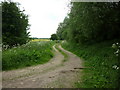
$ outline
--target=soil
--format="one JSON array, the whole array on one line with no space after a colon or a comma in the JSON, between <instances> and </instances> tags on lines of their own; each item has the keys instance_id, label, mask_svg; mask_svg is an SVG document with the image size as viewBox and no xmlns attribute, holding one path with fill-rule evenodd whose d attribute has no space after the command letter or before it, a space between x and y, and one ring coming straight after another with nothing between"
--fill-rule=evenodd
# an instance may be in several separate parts
<instances>
[{"instance_id":1,"label":"soil","mask_svg":"<svg viewBox=\"0 0 120 90\"><path fill-rule=\"evenodd\" d=\"M66 61L64 63L64 56L55 48L55 44L53 47L55 56L48 62L44 64L42 64L35 66L28 67L21 69L14 70L8 71L3 71L2 74L2 87L5 88L74 88L75 82L77 82L81 80L81 74L82 69L75 69L77 68L81 68L83 67L82 60L80 60L80 58L74 54L66 50L64 50L59 44L59 48L68 55L68 57Z\"/></svg>"}]
</instances>

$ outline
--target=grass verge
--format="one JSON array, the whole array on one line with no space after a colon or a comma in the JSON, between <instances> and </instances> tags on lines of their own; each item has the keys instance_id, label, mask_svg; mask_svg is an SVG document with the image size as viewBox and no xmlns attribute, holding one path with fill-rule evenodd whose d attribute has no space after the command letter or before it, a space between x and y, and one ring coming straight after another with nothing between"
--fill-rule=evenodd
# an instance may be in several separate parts
<instances>
[{"instance_id":1,"label":"grass verge","mask_svg":"<svg viewBox=\"0 0 120 90\"><path fill-rule=\"evenodd\" d=\"M99 43L92 45L72 45L66 42L64 43L62 43L62 47L72 52L78 56L82 59L84 60L84 66L89 67L91 68L85 69L84 68L83 73L81 82L77 82L75 83L75 87L80 88L114 88L119 87L118 82L118 76L119 74L117 69L113 68L114 65L118 65L118 61L116 56L114 55L114 51L112 47L111 47L113 43L112 41L108 42L105 42Z\"/></svg>"},{"instance_id":2,"label":"grass verge","mask_svg":"<svg viewBox=\"0 0 120 90\"><path fill-rule=\"evenodd\" d=\"M21 68L30 66L34 65L41 64L48 62L53 56L52 49L52 45L53 47L54 42L48 41L45 42L45 41L41 42L31 42L21 46L15 47L11 49L6 50L2 52L2 70L9 70Z\"/></svg>"},{"instance_id":3,"label":"grass verge","mask_svg":"<svg viewBox=\"0 0 120 90\"><path fill-rule=\"evenodd\" d=\"M60 45L58 44L57 43L55 47L64 57L63 63L64 62L66 62L67 61L68 55L61 50L58 46Z\"/></svg>"}]
</instances>

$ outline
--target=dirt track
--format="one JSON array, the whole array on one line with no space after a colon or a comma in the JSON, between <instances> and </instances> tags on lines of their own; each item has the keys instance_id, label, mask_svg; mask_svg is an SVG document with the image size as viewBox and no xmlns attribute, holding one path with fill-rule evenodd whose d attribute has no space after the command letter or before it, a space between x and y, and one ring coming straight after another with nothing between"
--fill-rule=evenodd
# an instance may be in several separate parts
<instances>
[{"instance_id":1,"label":"dirt track","mask_svg":"<svg viewBox=\"0 0 120 90\"><path fill-rule=\"evenodd\" d=\"M63 63L64 57L53 45L53 47L55 55L48 63L40 65L29 67L22 69L15 70L9 71L3 71L2 76L3 79L2 84L3 88L74 88L74 83L78 81L80 81L81 71L81 69L75 69L73 68L78 68L83 67L82 64L82 62L79 57L78 57L70 52L65 50L60 46L59 47L61 50L65 52L68 56L67 61Z\"/></svg>"}]
</instances>

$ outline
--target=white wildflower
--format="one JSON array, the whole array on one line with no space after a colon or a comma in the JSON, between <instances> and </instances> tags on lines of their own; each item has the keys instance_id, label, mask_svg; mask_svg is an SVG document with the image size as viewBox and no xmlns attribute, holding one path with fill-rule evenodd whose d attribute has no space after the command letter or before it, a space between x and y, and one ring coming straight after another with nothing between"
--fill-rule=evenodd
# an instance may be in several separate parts
<instances>
[{"instance_id":1,"label":"white wildflower","mask_svg":"<svg viewBox=\"0 0 120 90\"><path fill-rule=\"evenodd\" d=\"M119 69L119 67L115 68L118 69Z\"/></svg>"},{"instance_id":2,"label":"white wildflower","mask_svg":"<svg viewBox=\"0 0 120 90\"><path fill-rule=\"evenodd\" d=\"M118 70L120 68L116 65L112 66L112 68Z\"/></svg>"},{"instance_id":3,"label":"white wildflower","mask_svg":"<svg viewBox=\"0 0 120 90\"><path fill-rule=\"evenodd\" d=\"M115 43L118 45L120 43Z\"/></svg>"},{"instance_id":4,"label":"white wildflower","mask_svg":"<svg viewBox=\"0 0 120 90\"><path fill-rule=\"evenodd\" d=\"M116 69L117 67L117 65L114 65L112 68Z\"/></svg>"},{"instance_id":5,"label":"white wildflower","mask_svg":"<svg viewBox=\"0 0 120 90\"><path fill-rule=\"evenodd\" d=\"M118 54L119 53L119 49L114 53Z\"/></svg>"},{"instance_id":6,"label":"white wildflower","mask_svg":"<svg viewBox=\"0 0 120 90\"><path fill-rule=\"evenodd\" d=\"M116 44L114 44L113 43L112 48L116 48Z\"/></svg>"}]
</instances>

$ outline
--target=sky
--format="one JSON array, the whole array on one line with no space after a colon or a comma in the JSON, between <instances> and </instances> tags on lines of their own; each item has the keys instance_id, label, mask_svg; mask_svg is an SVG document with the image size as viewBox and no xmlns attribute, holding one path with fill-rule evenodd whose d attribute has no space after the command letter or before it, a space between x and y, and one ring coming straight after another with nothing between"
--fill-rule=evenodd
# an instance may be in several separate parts
<instances>
[{"instance_id":1,"label":"sky","mask_svg":"<svg viewBox=\"0 0 120 90\"><path fill-rule=\"evenodd\" d=\"M25 11L25 14L29 15L29 24L31 25L29 30L31 37L44 38L50 38L51 34L56 33L56 31L60 22L62 22L64 19L66 15L67 17L68 10L69 10L67 6L68 6L69 1L67 0L13 0L11 1L18 2L22 5L20 5L21 11L24 7Z\"/></svg>"}]
</instances>

